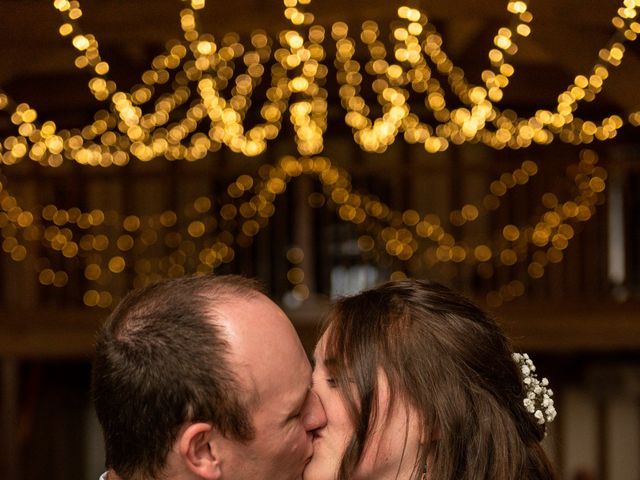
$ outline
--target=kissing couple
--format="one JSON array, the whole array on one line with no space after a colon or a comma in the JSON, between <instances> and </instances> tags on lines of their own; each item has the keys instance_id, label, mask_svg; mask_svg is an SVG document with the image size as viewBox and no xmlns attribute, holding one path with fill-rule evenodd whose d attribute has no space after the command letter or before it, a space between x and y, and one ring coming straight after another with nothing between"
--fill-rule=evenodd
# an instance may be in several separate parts
<instances>
[{"instance_id":1,"label":"kissing couple","mask_svg":"<svg viewBox=\"0 0 640 480\"><path fill-rule=\"evenodd\" d=\"M336 302L326 317L313 356L313 368L288 317L250 280L236 276L185 276L132 291L112 313L98 334L93 371L93 398L105 441L107 470L101 480L547 480L557 478L541 446L547 424L556 413L546 379L539 379L528 355L515 353L494 320L467 299L440 285L420 280L393 281Z\"/></svg>"}]
</instances>

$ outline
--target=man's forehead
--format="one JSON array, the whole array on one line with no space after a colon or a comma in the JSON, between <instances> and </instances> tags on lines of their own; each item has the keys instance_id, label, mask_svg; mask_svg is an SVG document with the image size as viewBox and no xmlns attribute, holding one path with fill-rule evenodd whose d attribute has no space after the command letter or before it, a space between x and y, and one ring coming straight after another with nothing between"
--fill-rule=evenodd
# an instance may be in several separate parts
<instances>
[{"instance_id":1,"label":"man's forehead","mask_svg":"<svg viewBox=\"0 0 640 480\"><path fill-rule=\"evenodd\" d=\"M216 320L222 324L227 324L232 328L241 328L245 326L249 326L253 328L264 328L275 323L290 323L289 319L283 311L271 300L266 296L256 291L255 295L248 297L240 297L236 296L228 298L214 309Z\"/></svg>"},{"instance_id":2,"label":"man's forehead","mask_svg":"<svg viewBox=\"0 0 640 480\"><path fill-rule=\"evenodd\" d=\"M296 377L303 377L309 373L309 363L293 325L281 309L266 297L262 296L240 302L230 302L219 311L218 319L230 348L230 362L236 367L238 376L244 379L248 385L255 386L259 392L266 390L271 385L265 385L266 381L275 388L281 383L291 382Z\"/></svg>"},{"instance_id":3,"label":"man's forehead","mask_svg":"<svg viewBox=\"0 0 640 480\"><path fill-rule=\"evenodd\" d=\"M225 330L230 342L241 348L269 348L272 342L276 342L281 338L283 342L294 339L294 344L298 342L297 335L292 324L284 312L274 303L266 297L262 296L250 299L243 299L229 302L218 309L215 316L216 322Z\"/></svg>"}]
</instances>

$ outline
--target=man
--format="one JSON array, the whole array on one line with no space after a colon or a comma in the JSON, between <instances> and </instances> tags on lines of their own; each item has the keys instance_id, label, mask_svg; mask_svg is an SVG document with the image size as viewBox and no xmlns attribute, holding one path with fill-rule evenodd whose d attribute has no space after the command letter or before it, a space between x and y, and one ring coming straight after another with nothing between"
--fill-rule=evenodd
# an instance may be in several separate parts
<instances>
[{"instance_id":1,"label":"man","mask_svg":"<svg viewBox=\"0 0 640 480\"><path fill-rule=\"evenodd\" d=\"M93 375L93 392L96 411L104 433L108 472L101 478L111 480L145 480L159 478L170 480L299 480L312 454L312 432L327 423L324 411L318 399L310 389L311 368L294 328L284 313L248 280L233 276L192 276L152 285L131 293L117 306L98 335Z\"/></svg>"}]
</instances>

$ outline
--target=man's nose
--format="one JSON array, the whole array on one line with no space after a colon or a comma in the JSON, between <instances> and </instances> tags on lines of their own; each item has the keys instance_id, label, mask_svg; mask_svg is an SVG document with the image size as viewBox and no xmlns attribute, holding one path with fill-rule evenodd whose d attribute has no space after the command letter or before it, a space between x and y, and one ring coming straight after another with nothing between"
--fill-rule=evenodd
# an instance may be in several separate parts
<instances>
[{"instance_id":1,"label":"man's nose","mask_svg":"<svg viewBox=\"0 0 640 480\"><path fill-rule=\"evenodd\" d=\"M306 411L303 416L303 424L306 430L309 431L315 430L325 426L327 422L326 414L321 402L317 395L314 391L310 391L307 400Z\"/></svg>"}]
</instances>

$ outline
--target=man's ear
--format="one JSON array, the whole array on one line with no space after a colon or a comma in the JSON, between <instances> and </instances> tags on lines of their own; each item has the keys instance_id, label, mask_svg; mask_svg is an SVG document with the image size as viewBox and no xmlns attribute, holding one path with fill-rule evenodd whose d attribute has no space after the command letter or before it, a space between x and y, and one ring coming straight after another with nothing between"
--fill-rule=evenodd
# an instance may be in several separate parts
<instances>
[{"instance_id":1,"label":"man's ear","mask_svg":"<svg viewBox=\"0 0 640 480\"><path fill-rule=\"evenodd\" d=\"M200 478L208 480L218 480L222 478L221 463L220 453L216 448L215 443L211 441L214 432L214 428L210 424L200 422L189 425L183 429L178 439L178 452L183 462L185 468Z\"/></svg>"}]
</instances>

